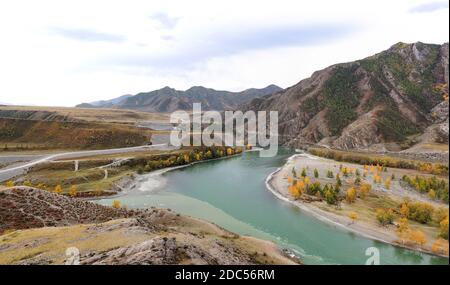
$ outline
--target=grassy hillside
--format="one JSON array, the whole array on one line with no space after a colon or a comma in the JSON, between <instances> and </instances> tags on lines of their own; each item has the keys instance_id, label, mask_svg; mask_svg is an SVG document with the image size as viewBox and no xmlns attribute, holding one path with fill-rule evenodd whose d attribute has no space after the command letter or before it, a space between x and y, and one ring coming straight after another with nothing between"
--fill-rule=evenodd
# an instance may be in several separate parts
<instances>
[{"instance_id":1,"label":"grassy hillside","mask_svg":"<svg viewBox=\"0 0 450 285\"><path fill-rule=\"evenodd\" d=\"M78 122L44 121L0 118L0 142L3 150L10 150L16 147L24 149L28 148L49 149L53 148L64 149L91 149L112 148L136 146L145 144L150 141L151 134L149 130L139 128L125 125L108 123Z\"/></svg>"}]
</instances>

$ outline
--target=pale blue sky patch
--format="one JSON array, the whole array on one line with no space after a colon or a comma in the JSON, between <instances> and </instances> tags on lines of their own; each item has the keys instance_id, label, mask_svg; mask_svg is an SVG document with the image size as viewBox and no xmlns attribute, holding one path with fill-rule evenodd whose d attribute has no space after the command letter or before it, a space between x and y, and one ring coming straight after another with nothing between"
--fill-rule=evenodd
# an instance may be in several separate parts
<instances>
[{"instance_id":1,"label":"pale blue sky patch","mask_svg":"<svg viewBox=\"0 0 450 285\"><path fill-rule=\"evenodd\" d=\"M52 27L48 29L53 33L60 36L74 40L89 42L103 42L118 43L125 42L126 38L120 35L109 33L99 32L91 29L75 28Z\"/></svg>"},{"instance_id":2,"label":"pale blue sky patch","mask_svg":"<svg viewBox=\"0 0 450 285\"><path fill-rule=\"evenodd\" d=\"M449 2L447 1L434 1L436 2L431 2L425 3L415 6L410 9L410 12L415 13L428 13L444 9L449 9Z\"/></svg>"},{"instance_id":3,"label":"pale blue sky patch","mask_svg":"<svg viewBox=\"0 0 450 285\"><path fill-rule=\"evenodd\" d=\"M172 17L165 13L157 13L159 14L152 15L150 18L158 23L160 27L164 28L165 29L174 29L177 25L180 19L179 17Z\"/></svg>"}]
</instances>

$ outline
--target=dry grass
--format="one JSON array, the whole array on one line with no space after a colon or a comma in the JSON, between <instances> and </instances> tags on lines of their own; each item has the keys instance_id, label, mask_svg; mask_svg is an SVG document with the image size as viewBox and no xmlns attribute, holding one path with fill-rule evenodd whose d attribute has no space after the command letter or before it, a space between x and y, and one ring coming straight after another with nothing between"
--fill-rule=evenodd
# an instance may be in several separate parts
<instances>
[{"instance_id":1,"label":"dry grass","mask_svg":"<svg viewBox=\"0 0 450 285\"><path fill-rule=\"evenodd\" d=\"M0 110L9 110L32 111L44 111L55 112L63 116L68 116L76 119L97 122L112 122L129 123L141 121L167 122L169 119L169 114L159 113L147 113L130 110L112 109L108 109L80 108L62 107L28 106L0 106Z\"/></svg>"}]
</instances>

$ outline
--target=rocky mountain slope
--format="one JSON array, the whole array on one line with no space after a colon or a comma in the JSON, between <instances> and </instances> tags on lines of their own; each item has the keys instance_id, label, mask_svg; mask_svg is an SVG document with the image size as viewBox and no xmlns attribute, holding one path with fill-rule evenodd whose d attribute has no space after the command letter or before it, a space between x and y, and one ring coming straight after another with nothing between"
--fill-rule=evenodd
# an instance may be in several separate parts
<instances>
[{"instance_id":1,"label":"rocky mountain slope","mask_svg":"<svg viewBox=\"0 0 450 285\"><path fill-rule=\"evenodd\" d=\"M71 247L75 247L79 250L80 264L106 265L135 264L133 265L184 264L296 264L272 243L252 238L239 236L207 222L177 214L169 210L156 209L138 210L117 209L79 200L37 189L26 187L0 189L0 254L0 264L64 264L67 258L66 250Z\"/></svg>"},{"instance_id":2,"label":"rocky mountain slope","mask_svg":"<svg viewBox=\"0 0 450 285\"><path fill-rule=\"evenodd\" d=\"M107 104L81 104L77 106L83 108L90 107L115 108L128 109L149 112L172 112L176 110L192 110L192 103L201 103L204 110L220 110L232 109L239 105L256 98L274 93L283 90L279 87L274 85L270 85L261 89L252 88L239 92L219 91L212 89L199 86L193 87L185 91L181 91L168 87L153 91L144 93L140 93L136 95L122 99L113 104L109 100Z\"/></svg>"},{"instance_id":3,"label":"rocky mountain slope","mask_svg":"<svg viewBox=\"0 0 450 285\"><path fill-rule=\"evenodd\" d=\"M426 44L419 42L412 44L398 43L387 50L373 56L353 62L337 64L316 72L312 76L285 90L260 98L256 98L238 108L242 110L279 110L279 124L280 142L286 145L299 147L311 144L320 144L335 148L345 149L398 150L406 148L424 140L448 144L448 101L449 61L449 48L448 43L442 45Z\"/></svg>"}]
</instances>

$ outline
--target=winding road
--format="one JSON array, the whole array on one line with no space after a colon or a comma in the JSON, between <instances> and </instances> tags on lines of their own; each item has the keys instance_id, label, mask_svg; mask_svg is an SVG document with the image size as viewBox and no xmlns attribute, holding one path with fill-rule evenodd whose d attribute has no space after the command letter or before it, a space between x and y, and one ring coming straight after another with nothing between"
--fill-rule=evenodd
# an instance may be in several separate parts
<instances>
[{"instance_id":1,"label":"winding road","mask_svg":"<svg viewBox=\"0 0 450 285\"><path fill-rule=\"evenodd\" d=\"M174 148L166 143L162 144L149 145L141 146L124 148L108 149L100 150L80 151L72 152L60 153L44 156L32 161L17 165L0 169L0 182L5 181L14 177L25 173L29 168L41 163L42 163L58 159L65 159L86 157L98 155L106 155L115 154L126 153L145 150L169 150Z\"/></svg>"}]
</instances>

